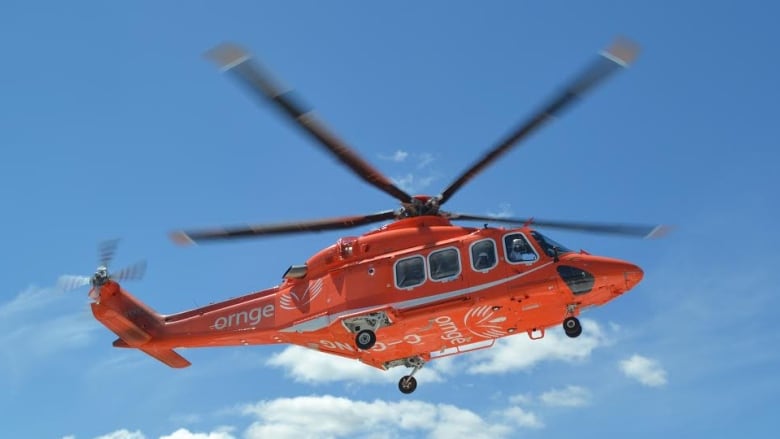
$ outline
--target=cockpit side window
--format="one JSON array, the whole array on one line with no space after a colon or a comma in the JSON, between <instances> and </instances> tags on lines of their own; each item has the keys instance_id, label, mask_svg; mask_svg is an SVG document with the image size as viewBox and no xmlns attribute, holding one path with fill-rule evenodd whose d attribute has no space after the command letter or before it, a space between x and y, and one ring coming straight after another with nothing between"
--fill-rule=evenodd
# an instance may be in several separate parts
<instances>
[{"instance_id":1,"label":"cockpit side window","mask_svg":"<svg viewBox=\"0 0 780 439\"><path fill-rule=\"evenodd\" d=\"M536 231L531 231L531 235L536 241L542 249L548 256L553 257L557 254L571 253L571 250Z\"/></svg>"},{"instance_id":2,"label":"cockpit side window","mask_svg":"<svg viewBox=\"0 0 780 439\"><path fill-rule=\"evenodd\" d=\"M458 251L454 248L446 248L448 249L439 250L431 253L428 258L431 280L442 280L456 276L460 273L460 263Z\"/></svg>"},{"instance_id":3,"label":"cockpit side window","mask_svg":"<svg viewBox=\"0 0 780 439\"><path fill-rule=\"evenodd\" d=\"M398 260L395 265L395 282L397 287L404 289L411 288L422 284L425 280L425 261L423 257L419 255L414 256Z\"/></svg>"},{"instance_id":4,"label":"cockpit side window","mask_svg":"<svg viewBox=\"0 0 780 439\"><path fill-rule=\"evenodd\" d=\"M497 265L497 258L495 242L491 239L485 239L476 242L471 245L470 250L471 262L472 266L475 271L488 271Z\"/></svg>"},{"instance_id":5,"label":"cockpit side window","mask_svg":"<svg viewBox=\"0 0 780 439\"><path fill-rule=\"evenodd\" d=\"M536 252L526 239L522 233L514 233L504 236L504 245L506 253L507 261L511 263L531 263L539 259Z\"/></svg>"}]
</instances>

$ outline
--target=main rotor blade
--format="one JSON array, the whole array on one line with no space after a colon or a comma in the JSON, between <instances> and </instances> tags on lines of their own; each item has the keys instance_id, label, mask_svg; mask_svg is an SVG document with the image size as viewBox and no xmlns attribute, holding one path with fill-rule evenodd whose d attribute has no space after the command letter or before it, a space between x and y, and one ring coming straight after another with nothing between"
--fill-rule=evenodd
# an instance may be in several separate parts
<instances>
[{"instance_id":1,"label":"main rotor blade","mask_svg":"<svg viewBox=\"0 0 780 439\"><path fill-rule=\"evenodd\" d=\"M465 171L448 187L444 190L440 196L439 204L441 205L451 198L454 193L485 168L494 162L501 156L553 117L558 115L577 98L618 70L629 65L637 57L639 47L628 41L619 40L614 43L612 47L601 55L545 106L527 121L520 125L492 149Z\"/></svg>"},{"instance_id":2,"label":"main rotor blade","mask_svg":"<svg viewBox=\"0 0 780 439\"><path fill-rule=\"evenodd\" d=\"M304 232L314 232L352 228L381 221L394 219L396 215L395 211L390 210L373 214L334 218L302 222L295 222L265 225L253 225L242 227L193 231L186 231L172 232L171 239L178 244L185 245L206 241L230 239L246 237L288 234Z\"/></svg>"},{"instance_id":3,"label":"main rotor blade","mask_svg":"<svg viewBox=\"0 0 780 439\"><path fill-rule=\"evenodd\" d=\"M505 218L454 213L447 213L444 215L453 220L465 220L495 222L519 225L524 224L528 224L532 227L546 228L594 233L620 235L625 236L646 238L647 239L658 238L664 235L670 231L670 227L665 225L642 225L634 224L600 223L562 221L541 220L533 218Z\"/></svg>"},{"instance_id":4,"label":"main rotor blade","mask_svg":"<svg viewBox=\"0 0 780 439\"><path fill-rule=\"evenodd\" d=\"M360 157L342 141L333 134L319 121L308 107L290 91L284 91L259 64L253 61L248 53L238 46L230 43L226 43L212 49L206 53L207 58L211 59L225 71L229 71L246 87L257 96L274 104L297 123L301 128L318 141L320 145L356 174L363 180L405 203L412 201L412 197L394 184L380 172L374 168Z\"/></svg>"}]
</instances>

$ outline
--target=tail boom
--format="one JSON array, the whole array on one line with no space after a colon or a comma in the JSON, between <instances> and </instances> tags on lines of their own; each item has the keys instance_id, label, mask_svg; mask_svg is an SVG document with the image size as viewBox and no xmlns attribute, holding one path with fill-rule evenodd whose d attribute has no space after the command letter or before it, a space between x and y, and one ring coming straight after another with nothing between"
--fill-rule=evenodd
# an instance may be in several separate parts
<instances>
[{"instance_id":1,"label":"tail boom","mask_svg":"<svg viewBox=\"0 0 780 439\"><path fill-rule=\"evenodd\" d=\"M155 346L154 339L162 335L164 324L162 317L123 289L116 282L109 282L100 287L99 294L91 305L92 312L95 318L120 338L113 343L114 347L136 348L169 366L175 368L181 368L189 366L190 362L170 348Z\"/></svg>"}]
</instances>

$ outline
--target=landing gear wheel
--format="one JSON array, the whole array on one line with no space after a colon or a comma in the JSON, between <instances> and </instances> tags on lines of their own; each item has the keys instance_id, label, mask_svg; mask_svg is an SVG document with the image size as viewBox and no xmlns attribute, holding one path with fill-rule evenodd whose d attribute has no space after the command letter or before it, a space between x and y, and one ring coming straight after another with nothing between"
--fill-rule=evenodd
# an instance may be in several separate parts
<instances>
[{"instance_id":1,"label":"landing gear wheel","mask_svg":"<svg viewBox=\"0 0 780 439\"><path fill-rule=\"evenodd\" d=\"M400 391L405 394L410 394L416 390L417 386L417 379L413 376L403 376L399 381L398 386Z\"/></svg>"},{"instance_id":2,"label":"landing gear wheel","mask_svg":"<svg viewBox=\"0 0 780 439\"><path fill-rule=\"evenodd\" d=\"M582 327L579 321L576 317L567 317L563 322L563 328L567 336L571 338L575 338L582 334Z\"/></svg>"},{"instance_id":3,"label":"landing gear wheel","mask_svg":"<svg viewBox=\"0 0 780 439\"><path fill-rule=\"evenodd\" d=\"M355 342L357 347L362 350L369 350L375 345L376 341L376 335L372 330L366 329L360 331L355 338Z\"/></svg>"}]
</instances>

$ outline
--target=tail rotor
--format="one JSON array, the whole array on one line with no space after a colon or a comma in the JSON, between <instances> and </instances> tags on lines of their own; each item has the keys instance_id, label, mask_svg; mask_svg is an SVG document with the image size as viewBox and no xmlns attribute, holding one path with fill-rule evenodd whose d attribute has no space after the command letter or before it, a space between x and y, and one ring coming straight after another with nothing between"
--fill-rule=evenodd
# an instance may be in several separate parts
<instances>
[{"instance_id":1,"label":"tail rotor","mask_svg":"<svg viewBox=\"0 0 780 439\"><path fill-rule=\"evenodd\" d=\"M95 286L101 286L110 280L117 281L138 280L142 279L145 273L147 264L145 260L140 261L119 270L115 273L109 272L109 265L115 256L119 240L113 239L102 242L98 245L98 266L95 272L92 276L78 275L64 275L59 277L57 284L59 289L66 292L78 289L82 287L90 285Z\"/></svg>"}]
</instances>

